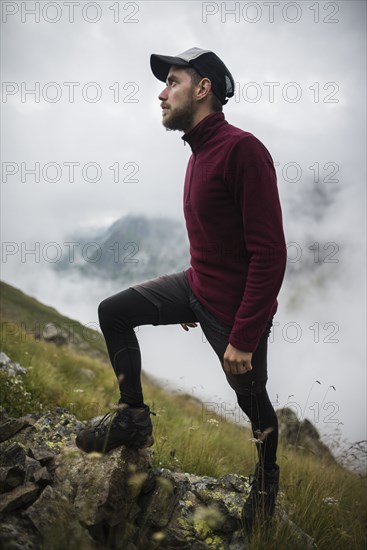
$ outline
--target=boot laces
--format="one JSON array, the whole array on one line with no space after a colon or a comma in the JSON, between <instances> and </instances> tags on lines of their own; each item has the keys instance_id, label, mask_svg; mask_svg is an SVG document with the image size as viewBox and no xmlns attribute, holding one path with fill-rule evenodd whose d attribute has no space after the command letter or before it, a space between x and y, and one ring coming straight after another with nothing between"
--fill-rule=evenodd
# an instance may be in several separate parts
<instances>
[{"instance_id":1,"label":"boot laces","mask_svg":"<svg viewBox=\"0 0 367 550\"><path fill-rule=\"evenodd\" d=\"M119 420L125 420L129 419L128 410L129 412L129 407L122 409L117 406L117 410L112 410L106 413L96 425L94 430L98 433L102 433L108 428L112 427L112 425L118 414ZM149 413L155 416L157 413L149 409ZM109 423L105 421L109 418Z\"/></svg>"}]
</instances>

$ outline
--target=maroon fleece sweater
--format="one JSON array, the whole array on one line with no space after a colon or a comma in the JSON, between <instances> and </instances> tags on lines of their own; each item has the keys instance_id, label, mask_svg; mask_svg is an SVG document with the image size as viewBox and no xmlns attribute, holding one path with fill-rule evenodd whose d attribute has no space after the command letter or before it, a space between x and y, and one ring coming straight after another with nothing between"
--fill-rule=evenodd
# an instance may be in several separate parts
<instances>
[{"instance_id":1,"label":"maroon fleece sweater","mask_svg":"<svg viewBox=\"0 0 367 550\"><path fill-rule=\"evenodd\" d=\"M248 352L255 351L268 320L276 313L278 305L277 296L281 287L285 271L287 255L277 183L272 157L262 142L253 135L230 124L226 121L223 113L216 112L208 115L181 138L193 149L185 176L183 208L190 246L191 266L186 272L191 289L203 306L225 324L231 327L229 342L237 349Z\"/></svg>"}]
</instances>

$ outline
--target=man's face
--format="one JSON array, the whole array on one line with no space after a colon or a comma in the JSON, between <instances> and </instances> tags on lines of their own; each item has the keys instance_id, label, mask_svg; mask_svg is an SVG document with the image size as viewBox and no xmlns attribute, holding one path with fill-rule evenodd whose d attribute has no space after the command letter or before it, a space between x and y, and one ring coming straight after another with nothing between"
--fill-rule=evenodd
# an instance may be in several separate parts
<instances>
[{"instance_id":1,"label":"man's face","mask_svg":"<svg viewBox=\"0 0 367 550\"><path fill-rule=\"evenodd\" d=\"M183 68L172 66L168 74L165 89L160 93L159 98L161 102L162 112L162 123L167 130L179 130L187 133L194 125L194 118L197 107L197 103L194 99L194 87L191 79L191 75Z\"/></svg>"}]
</instances>

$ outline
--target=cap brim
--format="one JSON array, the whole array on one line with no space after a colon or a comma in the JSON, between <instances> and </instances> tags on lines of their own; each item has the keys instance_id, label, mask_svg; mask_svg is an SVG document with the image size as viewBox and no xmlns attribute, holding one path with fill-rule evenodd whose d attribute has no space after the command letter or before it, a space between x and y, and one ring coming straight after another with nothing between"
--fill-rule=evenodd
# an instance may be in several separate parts
<instances>
[{"instance_id":1,"label":"cap brim","mask_svg":"<svg viewBox=\"0 0 367 550\"><path fill-rule=\"evenodd\" d=\"M150 61L151 69L155 77L161 81L166 83L167 76L169 72L170 67L173 65L185 67L190 67L189 63L178 57L174 57L161 55L157 54L151 54Z\"/></svg>"}]
</instances>

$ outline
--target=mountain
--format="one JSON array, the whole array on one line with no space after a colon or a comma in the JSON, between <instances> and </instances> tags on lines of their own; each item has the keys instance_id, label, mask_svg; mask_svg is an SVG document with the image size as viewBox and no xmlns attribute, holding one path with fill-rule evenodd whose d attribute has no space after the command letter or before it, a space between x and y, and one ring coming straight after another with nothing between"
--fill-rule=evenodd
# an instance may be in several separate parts
<instances>
[{"instance_id":1,"label":"mountain","mask_svg":"<svg viewBox=\"0 0 367 550\"><path fill-rule=\"evenodd\" d=\"M50 265L57 270L77 271L85 277L117 279L130 284L187 268L190 264L189 243L184 221L179 222L171 218L163 217L149 218L143 215L127 214L116 221L109 227L96 230L84 230L69 236L65 239L69 253L64 254L61 260ZM285 278L291 278L294 285L303 284L305 280L312 281L318 285L326 282L330 269L334 269L339 260L344 245L335 231L331 234L325 229L338 211L340 189L335 185L311 181L307 181L307 185L299 186L296 191L286 196L283 205L283 213L285 234L288 247L288 259Z\"/></svg>"},{"instance_id":2,"label":"mountain","mask_svg":"<svg viewBox=\"0 0 367 550\"><path fill-rule=\"evenodd\" d=\"M74 234L67 239L69 243L75 243L68 245L70 253L64 256L61 261L54 264L54 268L60 270L77 270L85 277L108 277L112 279L131 281L141 281L145 279L152 278L162 274L162 269L166 273L183 270L188 267L190 263L188 238L185 225L169 218L149 218L137 215L127 215L114 222L109 228L92 233L87 236L83 234Z\"/></svg>"}]
</instances>

